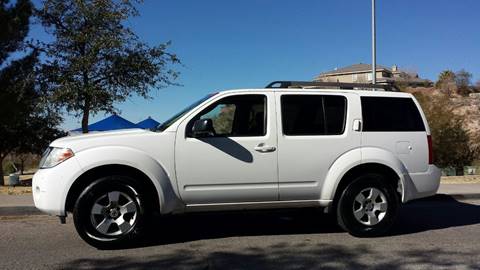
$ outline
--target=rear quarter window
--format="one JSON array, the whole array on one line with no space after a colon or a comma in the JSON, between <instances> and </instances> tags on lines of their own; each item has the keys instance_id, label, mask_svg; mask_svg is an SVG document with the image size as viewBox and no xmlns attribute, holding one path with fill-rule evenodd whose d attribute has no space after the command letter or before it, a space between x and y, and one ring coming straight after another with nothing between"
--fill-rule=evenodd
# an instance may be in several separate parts
<instances>
[{"instance_id":1,"label":"rear quarter window","mask_svg":"<svg viewBox=\"0 0 480 270\"><path fill-rule=\"evenodd\" d=\"M361 97L363 124L363 131L368 132L397 132L420 131L425 131L425 126L422 118L414 101L410 98L375 97Z\"/></svg>"}]
</instances>

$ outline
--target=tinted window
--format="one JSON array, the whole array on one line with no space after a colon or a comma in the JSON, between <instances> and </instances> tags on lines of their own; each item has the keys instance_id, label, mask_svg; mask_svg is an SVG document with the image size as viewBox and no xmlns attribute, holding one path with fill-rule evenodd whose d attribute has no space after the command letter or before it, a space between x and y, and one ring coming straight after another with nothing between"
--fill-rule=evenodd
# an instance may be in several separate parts
<instances>
[{"instance_id":1,"label":"tinted window","mask_svg":"<svg viewBox=\"0 0 480 270\"><path fill-rule=\"evenodd\" d=\"M400 98L378 97L361 97L363 121L363 131L425 131L425 127L423 121L415 103L411 98Z\"/></svg>"},{"instance_id":2,"label":"tinted window","mask_svg":"<svg viewBox=\"0 0 480 270\"><path fill-rule=\"evenodd\" d=\"M263 95L239 95L224 98L216 102L198 114L189 124L186 130L191 130L194 121L198 119L212 119L214 129L217 136L262 136L266 134L266 97Z\"/></svg>"},{"instance_id":3,"label":"tinted window","mask_svg":"<svg viewBox=\"0 0 480 270\"><path fill-rule=\"evenodd\" d=\"M284 95L281 97L283 134L288 135L333 135L342 134L344 130L346 113L346 97L338 96L304 95Z\"/></svg>"}]
</instances>

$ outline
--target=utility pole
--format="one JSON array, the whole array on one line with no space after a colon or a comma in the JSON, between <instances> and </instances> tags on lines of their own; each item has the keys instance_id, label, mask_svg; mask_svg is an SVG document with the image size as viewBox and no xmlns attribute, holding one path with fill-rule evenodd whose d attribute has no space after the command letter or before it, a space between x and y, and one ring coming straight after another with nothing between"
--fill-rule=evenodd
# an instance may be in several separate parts
<instances>
[{"instance_id":1,"label":"utility pole","mask_svg":"<svg viewBox=\"0 0 480 270\"><path fill-rule=\"evenodd\" d=\"M372 26L371 24L372 30L372 84L376 84L376 27L375 8L375 1L377 0L372 0Z\"/></svg>"}]
</instances>

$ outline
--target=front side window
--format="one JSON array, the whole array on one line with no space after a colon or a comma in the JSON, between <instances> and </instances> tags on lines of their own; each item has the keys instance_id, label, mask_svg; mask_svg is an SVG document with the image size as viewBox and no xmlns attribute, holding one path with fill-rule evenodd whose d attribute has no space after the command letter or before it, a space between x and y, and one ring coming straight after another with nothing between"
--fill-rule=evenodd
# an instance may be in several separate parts
<instances>
[{"instance_id":1,"label":"front side window","mask_svg":"<svg viewBox=\"0 0 480 270\"><path fill-rule=\"evenodd\" d=\"M213 93L206 96L195 102L181 111L170 118L161 124L156 128L153 130L158 132L162 132L165 130L182 117L187 113L205 101L211 98L217 94L218 93Z\"/></svg>"},{"instance_id":2,"label":"front side window","mask_svg":"<svg viewBox=\"0 0 480 270\"><path fill-rule=\"evenodd\" d=\"M281 99L282 125L284 134L293 136L308 135L336 135L343 134L345 126L347 102L345 97L341 96L325 95L282 95Z\"/></svg>"},{"instance_id":3,"label":"front side window","mask_svg":"<svg viewBox=\"0 0 480 270\"><path fill-rule=\"evenodd\" d=\"M226 97L216 102L205 109L190 121L187 130L191 130L194 122L199 119L211 119L215 133L214 136L228 136L232 137L239 136L264 136L266 133L266 95L241 95Z\"/></svg>"}]
</instances>

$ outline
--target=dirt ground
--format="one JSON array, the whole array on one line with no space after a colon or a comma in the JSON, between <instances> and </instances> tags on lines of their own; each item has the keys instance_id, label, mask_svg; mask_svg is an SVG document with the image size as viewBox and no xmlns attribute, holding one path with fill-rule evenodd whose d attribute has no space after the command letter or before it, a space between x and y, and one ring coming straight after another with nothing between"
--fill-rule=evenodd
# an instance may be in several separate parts
<instances>
[{"instance_id":1,"label":"dirt ground","mask_svg":"<svg viewBox=\"0 0 480 270\"><path fill-rule=\"evenodd\" d=\"M20 175L20 180L21 184L17 186L0 186L0 194L4 194L15 195L20 194L31 193L32 191L31 186L31 182L33 175L34 174L27 174L23 175ZM6 183L8 180L8 176L4 176L4 182Z\"/></svg>"},{"instance_id":2,"label":"dirt ground","mask_svg":"<svg viewBox=\"0 0 480 270\"><path fill-rule=\"evenodd\" d=\"M441 183L448 184L461 184L463 183L467 184L471 183L473 184L480 183L480 175L466 175L462 176L443 176L441 179Z\"/></svg>"}]
</instances>

